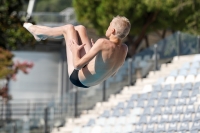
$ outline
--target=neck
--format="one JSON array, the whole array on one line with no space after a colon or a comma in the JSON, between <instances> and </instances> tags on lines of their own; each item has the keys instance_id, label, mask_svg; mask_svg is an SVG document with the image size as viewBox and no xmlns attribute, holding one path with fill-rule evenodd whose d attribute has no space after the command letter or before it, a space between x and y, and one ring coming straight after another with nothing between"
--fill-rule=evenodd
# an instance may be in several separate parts
<instances>
[{"instance_id":1,"label":"neck","mask_svg":"<svg viewBox=\"0 0 200 133\"><path fill-rule=\"evenodd\" d=\"M120 45L122 42L122 40L114 36L110 36L109 39L110 41L118 45Z\"/></svg>"}]
</instances>

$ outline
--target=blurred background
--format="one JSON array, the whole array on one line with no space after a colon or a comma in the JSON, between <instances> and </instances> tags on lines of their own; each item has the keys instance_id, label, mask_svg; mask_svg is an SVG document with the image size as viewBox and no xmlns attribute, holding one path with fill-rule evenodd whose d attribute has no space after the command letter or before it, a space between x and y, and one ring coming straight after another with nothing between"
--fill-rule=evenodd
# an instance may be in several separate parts
<instances>
[{"instance_id":1,"label":"blurred background","mask_svg":"<svg viewBox=\"0 0 200 133\"><path fill-rule=\"evenodd\" d=\"M190 132L200 132L199 124L200 116L200 108L198 99L200 76L198 76L200 71L199 57L200 49L200 0L178 0L180 1L168 0L163 1L157 0L93 0L0 0L0 133L84 133L112 133L147 132L177 132L181 131ZM54 39L50 38L37 42L34 38L23 26L23 22L30 22L34 24L52 27L61 26L67 24L72 24L75 26L81 24L87 28L89 38L93 38L94 41L101 37L105 37L105 32L113 17L118 15L125 16L130 20L132 26L130 33L123 42L127 44L129 49L125 63L115 76L98 85L85 89L74 86L69 80L67 71L66 46L64 39ZM167 108L172 108L171 113L165 112ZM186 119L188 115L191 115L190 120ZM174 117L179 118L179 120L173 120ZM153 121L156 116L159 120ZM177 112L178 109L184 111L182 112ZM116 125L114 121L119 121ZM176 128L172 128L174 123Z\"/></svg>"}]
</instances>

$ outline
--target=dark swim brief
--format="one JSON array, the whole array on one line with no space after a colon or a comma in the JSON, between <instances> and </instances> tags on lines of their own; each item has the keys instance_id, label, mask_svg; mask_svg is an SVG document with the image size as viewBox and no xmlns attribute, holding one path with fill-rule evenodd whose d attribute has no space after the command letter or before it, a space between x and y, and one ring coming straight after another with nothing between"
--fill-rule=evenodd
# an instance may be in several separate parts
<instances>
[{"instance_id":1,"label":"dark swim brief","mask_svg":"<svg viewBox=\"0 0 200 133\"><path fill-rule=\"evenodd\" d=\"M75 70L74 68L74 70L70 76L70 81L75 85L78 87L86 88L90 88L86 86L81 83L79 79L78 74L79 70Z\"/></svg>"}]
</instances>

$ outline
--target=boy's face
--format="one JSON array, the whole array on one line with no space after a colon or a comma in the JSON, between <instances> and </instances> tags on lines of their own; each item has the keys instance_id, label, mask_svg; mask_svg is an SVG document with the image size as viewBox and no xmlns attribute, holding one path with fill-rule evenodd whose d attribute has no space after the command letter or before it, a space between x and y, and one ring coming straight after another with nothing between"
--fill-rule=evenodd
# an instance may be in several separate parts
<instances>
[{"instance_id":1,"label":"boy's face","mask_svg":"<svg viewBox=\"0 0 200 133\"><path fill-rule=\"evenodd\" d=\"M113 34L115 30L113 24L113 22L111 21L109 26L106 32L106 37L108 37L108 39L111 35L112 34Z\"/></svg>"}]
</instances>

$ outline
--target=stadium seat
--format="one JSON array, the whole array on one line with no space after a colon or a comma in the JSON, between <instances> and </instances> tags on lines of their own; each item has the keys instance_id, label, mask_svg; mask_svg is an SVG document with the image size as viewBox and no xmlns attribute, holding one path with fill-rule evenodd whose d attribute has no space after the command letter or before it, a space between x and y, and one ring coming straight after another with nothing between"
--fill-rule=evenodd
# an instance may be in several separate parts
<instances>
[{"instance_id":1,"label":"stadium seat","mask_svg":"<svg viewBox=\"0 0 200 133\"><path fill-rule=\"evenodd\" d=\"M105 110L101 116L102 117L110 117L110 111L109 110Z\"/></svg>"},{"instance_id":2,"label":"stadium seat","mask_svg":"<svg viewBox=\"0 0 200 133\"><path fill-rule=\"evenodd\" d=\"M180 129L179 127L180 131L189 131L189 123L183 122L181 123L180 124Z\"/></svg>"},{"instance_id":3,"label":"stadium seat","mask_svg":"<svg viewBox=\"0 0 200 133\"><path fill-rule=\"evenodd\" d=\"M77 127L73 129L72 133L81 133L81 129L83 129L81 127Z\"/></svg>"},{"instance_id":4,"label":"stadium seat","mask_svg":"<svg viewBox=\"0 0 200 133\"><path fill-rule=\"evenodd\" d=\"M139 121L139 124L144 124L148 123L147 118L147 116L143 115L142 115Z\"/></svg>"},{"instance_id":5,"label":"stadium seat","mask_svg":"<svg viewBox=\"0 0 200 133\"><path fill-rule=\"evenodd\" d=\"M189 67L192 69L198 69L200 66L199 67L199 62L192 62L191 66Z\"/></svg>"},{"instance_id":6,"label":"stadium seat","mask_svg":"<svg viewBox=\"0 0 200 133\"><path fill-rule=\"evenodd\" d=\"M146 132L150 132L148 133L153 132L154 132L154 127L155 129L154 124L151 124L151 123L147 125L145 133Z\"/></svg>"},{"instance_id":7,"label":"stadium seat","mask_svg":"<svg viewBox=\"0 0 200 133\"><path fill-rule=\"evenodd\" d=\"M150 96L151 101L153 99L158 99L159 97L159 92L155 91L153 91Z\"/></svg>"},{"instance_id":8,"label":"stadium seat","mask_svg":"<svg viewBox=\"0 0 200 133\"><path fill-rule=\"evenodd\" d=\"M109 117L108 119L107 117L106 125L110 125L111 126L115 125L115 123L117 120L117 118L115 117Z\"/></svg>"},{"instance_id":9,"label":"stadium seat","mask_svg":"<svg viewBox=\"0 0 200 133\"><path fill-rule=\"evenodd\" d=\"M144 111L143 114L146 115L151 115L152 114L151 107L147 107L143 109L145 110Z\"/></svg>"},{"instance_id":10,"label":"stadium seat","mask_svg":"<svg viewBox=\"0 0 200 133\"><path fill-rule=\"evenodd\" d=\"M102 126L104 126L106 121L106 118L105 118L99 117L101 118L96 119L96 124Z\"/></svg>"},{"instance_id":11,"label":"stadium seat","mask_svg":"<svg viewBox=\"0 0 200 133\"><path fill-rule=\"evenodd\" d=\"M160 107L156 107L153 113L155 115L161 115L162 113L161 108Z\"/></svg>"},{"instance_id":12,"label":"stadium seat","mask_svg":"<svg viewBox=\"0 0 200 133\"><path fill-rule=\"evenodd\" d=\"M177 123L170 123L168 128L168 132L173 132L177 131Z\"/></svg>"},{"instance_id":13,"label":"stadium seat","mask_svg":"<svg viewBox=\"0 0 200 133\"><path fill-rule=\"evenodd\" d=\"M157 127L156 132L158 133L162 132L166 132L166 128L165 124L161 123L163 124L157 124Z\"/></svg>"},{"instance_id":14,"label":"stadium seat","mask_svg":"<svg viewBox=\"0 0 200 133\"><path fill-rule=\"evenodd\" d=\"M157 106L165 106L166 105L165 101L167 100L163 99L167 97L162 97L161 95L161 99L158 99L158 103Z\"/></svg>"},{"instance_id":15,"label":"stadium seat","mask_svg":"<svg viewBox=\"0 0 200 133\"><path fill-rule=\"evenodd\" d=\"M193 122L192 129L192 130L196 130L199 131L200 129L200 122L198 120L197 122Z\"/></svg>"},{"instance_id":16,"label":"stadium seat","mask_svg":"<svg viewBox=\"0 0 200 133\"><path fill-rule=\"evenodd\" d=\"M180 84L174 84L173 90L182 90L182 85Z\"/></svg>"},{"instance_id":17,"label":"stadium seat","mask_svg":"<svg viewBox=\"0 0 200 133\"><path fill-rule=\"evenodd\" d=\"M161 97L160 98L164 99L169 98L169 94L168 91L163 89L163 91L161 93Z\"/></svg>"},{"instance_id":18,"label":"stadium seat","mask_svg":"<svg viewBox=\"0 0 200 133\"><path fill-rule=\"evenodd\" d=\"M184 112L189 113L195 113L195 109L193 105L190 105L186 106L186 111Z\"/></svg>"},{"instance_id":19,"label":"stadium seat","mask_svg":"<svg viewBox=\"0 0 200 133\"><path fill-rule=\"evenodd\" d=\"M122 129L122 133L133 133L133 126L130 124L126 124Z\"/></svg>"},{"instance_id":20,"label":"stadium seat","mask_svg":"<svg viewBox=\"0 0 200 133\"><path fill-rule=\"evenodd\" d=\"M127 106L126 108L131 109L135 107L134 104L135 103L131 100L132 101L128 101Z\"/></svg>"},{"instance_id":21,"label":"stadium seat","mask_svg":"<svg viewBox=\"0 0 200 133\"><path fill-rule=\"evenodd\" d=\"M186 98L190 96L190 90L183 90L181 96L182 98Z\"/></svg>"},{"instance_id":22,"label":"stadium seat","mask_svg":"<svg viewBox=\"0 0 200 133\"><path fill-rule=\"evenodd\" d=\"M160 119L159 121L159 116L157 115L152 115L150 118L149 123L159 123Z\"/></svg>"},{"instance_id":23,"label":"stadium seat","mask_svg":"<svg viewBox=\"0 0 200 133\"><path fill-rule=\"evenodd\" d=\"M138 99L138 95L137 94L133 94L130 99L130 100L134 101Z\"/></svg>"},{"instance_id":24,"label":"stadium seat","mask_svg":"<svg viewBox=\"0 0 200 133\"><path fill-rule=\"evenodd\" d=\"M154 101L156 100L153 99L151 99L147 101L148 103L147 102L147 107L154 107L155 106L155 102Z\"/></svg>"},{"instance_id":25,"label":"stadium seat","mask_svg":"<svg viewBox=\"0 0 200 133\"><path fill-rule=\"evenodd\" d=\"M184 110L183 106L178 106L174 107L176 108L174 112L176 114L181 114L185 111Z\"/></svg>"},{"instance_id":26,"label":"stadium seat","mask_svg":"<svg viewBox=\"0 0 200 133\"><path fill-rule=\"evenodd\" d=\"M130 109L127 108L123 110L121 114L121 116L126 116L130 114Z\"/></svg>"},{"instance_id":27,"label":"stadium seat","mask_svg":"<svg viewBox=\"0 0 200 133\"><path fill-rule=\"evenodd\" d=\"M138 123L138 116L134 115L132 115L128 118L130 119L127 119L127 124L134 124Z\"/></svg>"},{"instance_id":28,"label":"stadium seat","mask_svg":"<svg viewBox=\"0 0 200 133\"><path fill-rule=\"evenodd\" d=\"M187 82L186 84L185 82L184 89L191 90L193 88L193 84L191 82ZM193 81L194 81L194 80L193 79Z\"/></svg>"},{"instance_id":29,"label":"stadium seat","mask_svg":"<svg viewBox=\"0 0 200 133\"><path fill-rule=\"evenodd\" d=\"M126 125L126 123L127 117L123 116L119 117L115 124L118 125Z\"/></svg>"},{"instance_id":30,"label":"stadium seat","mask_svg":"<svg viewBox=\"0 0 200 133\"><path fill-rule=\"evenodd\" d=\"M81 131L81 133L90 133L92 129L91 127L83 127Z\"/></svg>"},{"instance_id":31,"label":"stadium seat","mask_svg":"<svg viewBox=\"0 0 200 133\"><path fill-rule=\"evenodd\" d=\"M168 106L166 106L164 110L164 114L172 114L172 108Z\"/></svg>"},{"instance_id":32,"label":"stadium seat","mask_svg":"<svg viewBox=\"0 0 200 133\"><path fill-rule=\"evenodd\" d=\"M112 118L113 117L117 117L121 116L120 110L118 109L117 109L113 110Z\"/></svg>"},{"instance_id":33,"label":"stadium seat","mask_svg":"<svg viewBox=\"0 0 200 133\"><path fill-rule=\"evenodd\" d=\"M196 121L200 121L200 112L198 112L195 114L194 121L198 122Z\"/></svg>"},{"instance_id":34,"label":"stadium seat","mask_svg":"<svg viewBox=\"0 0 200 133\"><path fill-rule=\"evenodd\" d=\"M171 106L175 106L176 104L176 98L172 98L168 99L168 104L166 105Z\"/></svg>"},{"instance_id":35,"label":"stadium seat","mask_svg":"<svg viewBox=\"0 0 200 133\"><path fill-rule=\"evenodd\" d=\"M123 109L125 106L123 102L119 102L117 106L116 105L116 109Z\"/></svg>"},{"instance_id":36,"label":"stadium seat","mask_svg":"<svg viewBox=\"0 0 200 133\"><path fill-rule=\"evenodd\" d=\"M118 125L113 127L111 132L109 133L121 133L122 132L121 129L122 131L122 126Z\"/></svg>"},{"instance_id":37,"label":"stadium seat","mask_svg":"<svg viewBox=\"0 0 200 133\"><path fill-rule=\"evenodd\" d=\"M165 123L169 122L169 115L166 114L162 114L161 116L160 123Z\"/></svg>"},{"instance_id":38,"label":"stadium seat","mask_svg":"<svg viewBox=\"0 0 200 133\"><path fill-rule=\"evenodd\" d=\"M190 67L190 63L188 62L184 64L181 68L182 69L189 69Z\"/></svg>"},{"instance_id":39,"label":"stadium seat","mask_svg":"<svg viewBox=\"0 0 200 133\"><path fill-rule=\"evenodd\" d=\"M173 92L172 90L172 93L170 97L171 98L178 98L179 96L179 91L178 90L174 90Z\"/></svg>"},{"instance_id":40,"label":"stadium seat","mask_svg":"<svg viewBox=\"0 0 200 133\"><path fill-rule=\"evenodd\" d=\"M155 85L152 86L152 87L154 91L160 92L162 90L162 86L159 84Z\"/></svg>"},{"instance_id":41,"label":"stadium seat","mask_svg":"<svg viewBox=\"0 0 200 133\"><path fill-rule=\"evenodd\" d=\"M178 101L177 105L186 105L186 98L179 98Z\"/></svg>"},{"instance_id":42,"label":"stadium seat","mask_svg":"<svg viewBox=\"0 0 200 133\"><path fill-rule=\"evenodd\" d=\"M136 125L135 128L135 132L143 132L143 126L141 125Z\"/></svg>"},{"instance_id":43,"label":"stadium seat","mask_svg":"<svg viewBox=\"0 0 200 133\"><path fill-rule=\"evenodd\" d=\"M192 120L192 113L186 113L188 114L184 114L183 117L182 122L191 122Z\"/></svg>"},{"instance_id":44,"label":"stadium seat","mask_svg":"<svg viewBox=\"0 0 200 133\"><path fill-rule=\"evenodd\" d=\"M190 97L189 99L189 103L187 104L193 104L197 101L197 97Z\"/></svg>"},{"instance_id":45,"label":"stadium seat","mask_svg":"<svg viewBox=\"0 0 200 133\"><path fill-rule=\"evenodd\" d=\"M171 122L175 123L176 122L180 122L180 114L173 114L171 120Z\"/></svg>"},{"instance_id":46,"label":"stadium seat","mask_svg":"<svg viewBox=\"0 0 200 133\"><path fill-rule=\"evenodd\" d=\"M90 119L86 126L94 126L95 124L95 120L94 119Z\"/></svg>"},{"instance_id":47,"label":"stadium seat","mask_svg":"<svg viewBox=\"0 0 200 133\"><path fill-rule=\"evenodd\" d=\"M102 132L100 133L111 133L111 126L105 126L102 128Z\"/></svg>"}]
</instances>

